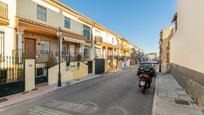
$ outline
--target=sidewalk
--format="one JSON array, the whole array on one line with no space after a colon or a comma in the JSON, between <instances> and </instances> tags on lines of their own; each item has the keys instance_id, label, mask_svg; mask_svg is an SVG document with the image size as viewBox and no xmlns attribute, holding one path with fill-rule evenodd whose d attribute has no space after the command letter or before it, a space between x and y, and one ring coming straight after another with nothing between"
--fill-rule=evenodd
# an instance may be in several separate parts
<instances>
[{"instance_id":1,"label":"sidewalk","mask_svg":"<svg viewBox=\"0 0 204 115\"><path fill-rule=\"evenodd\" d=\"M155 90L153 106L152 115L204 115L201 111L197 106L197 105L193 103L193 101L190 97L185 91L178 83L171 74L158 74L158 76L156 79L156 86Z\"/></svg>"}]
</instances>

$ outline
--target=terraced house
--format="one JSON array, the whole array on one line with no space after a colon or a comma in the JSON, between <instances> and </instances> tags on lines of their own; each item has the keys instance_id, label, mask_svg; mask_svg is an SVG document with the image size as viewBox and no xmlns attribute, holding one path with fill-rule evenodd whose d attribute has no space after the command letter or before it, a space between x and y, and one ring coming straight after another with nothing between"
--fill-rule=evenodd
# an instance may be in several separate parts
<instances>
[{"instance_id":1,"label":"terraced house","mask_svg":"<svg viewBox=\"0 0 204 115\"><path fill-rule=\"evenodd\" d=\"M102 73L107 71L111 71L115 69L120 68L127 66L131 66L130 65L131 54L133 54L132 50L134 49L139 52L139 48L128 43L129 42L117 34L107 31L103 31L96 28L94 28L93 31L93 35L95 39L95 56L96 66L95 64L96 73ZM103 64L103 68L101 68L102 66ZM136 55L136 52L135 53Z\"/></svg>"},{"instance_id":2,"label":"terraced house","mask_svg":"<svg viewBox=\"0 0 204 115\"><path fill-rule=\"evenodd\" d=\"M203 51L204 51L203 43L204 41L203 36L204 38L203 29L204 22L202 21L204 18L204 14L200 12L204 10L203 4L204 6L204 1L200 0L194 1L190 1L180 0L179 2L178 0L178 5L177 12L172 20L174 27L172 31L173 35L170 39L170 58L171 72L175 77L182 87L186 88L185 89L188 93L199 106L203 111L204 109L204 60L203 62L204 55ZM188 8L191 7L191 9Z\"/></svg>"},{"instance_id":3,"label":"terraced house","mask_svg":"<svg viewBox=\"0 0 204 115\"><path fill-rule=\"evenodd\" d=\"M131 65L131 59L136 60L130 57L138 53L133 51L139 51L139 48L131 44L124 38L92 20L68 7L56 0L0 0L0 53L1 57L0 90L0 96L3 96L19 92L32 90L42 84L50 84L48 85L56 84L58 80L58 59L61 58L61 68L62 82L83 77L114 70L115 69ZM62 35L58 36L59 30ZM61 54L60 56L59 50Z\"/></svg>"}]
</instances>

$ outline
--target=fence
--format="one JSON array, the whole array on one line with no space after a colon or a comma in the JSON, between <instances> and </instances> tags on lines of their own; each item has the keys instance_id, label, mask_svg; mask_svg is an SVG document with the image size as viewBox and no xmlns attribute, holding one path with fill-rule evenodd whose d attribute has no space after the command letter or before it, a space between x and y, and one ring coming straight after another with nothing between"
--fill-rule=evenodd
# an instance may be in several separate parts
<instances>
[{"instance_id":1,"label":"fence","mask_svg":"<svg viewBox=\"0 0 204 115\"><path fill-rule=\"evenodd\" d=\"M21 92L24 91L25 86L24 79L25 72L24 71L24 66L23 59L22 57L14 56L0 56L0 97L3 96L9 95L15 93ZM22 60L22 63L19 63L19 60Z\"/></svg>"}]
</instances>

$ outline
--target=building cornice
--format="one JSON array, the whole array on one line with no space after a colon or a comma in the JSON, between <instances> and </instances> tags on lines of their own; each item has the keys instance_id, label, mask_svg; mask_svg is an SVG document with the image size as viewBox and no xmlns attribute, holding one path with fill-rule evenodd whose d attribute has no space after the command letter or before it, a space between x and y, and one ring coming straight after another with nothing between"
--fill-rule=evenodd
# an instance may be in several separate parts
<instances>
[{"instance_id":1,"label":"building cornice","mask_svg":"<svg viewBox=\"0 0 204 115\"><path fill-rule=\"evenodd\" d=\"M47 29L53 34L53 35L57 37L56 32L57 32L57 28L52 26L47 25L42 23L27 19L19 17L17 18L18 20L18 25L21 24L23 24L31 27L32 26L39 26L37 27L44 29L42 28ZM87 41L85 42L90 43L93 41L85 39L85 37L79 34L65 30L61 30L63 31L63 35L69 37L82 40Z\"/></svg>"},{"instance_id":2,"label":"building cornice","mask_svg":"<svg viewBox=\"0 0 204 115\"><path fill-rule=\"evenodd\" d=\"M96 28L104 31L115 36L120 39L123 40L127 41L127 40L118 34L108 29L100 24L85 16L81 14L67 6L57 0L43 0L46 2L53 5L58 7L59 8L60 8L68 13L69 13L74 16L78 18L80 20Z\"/></svg>"}]
</instances>

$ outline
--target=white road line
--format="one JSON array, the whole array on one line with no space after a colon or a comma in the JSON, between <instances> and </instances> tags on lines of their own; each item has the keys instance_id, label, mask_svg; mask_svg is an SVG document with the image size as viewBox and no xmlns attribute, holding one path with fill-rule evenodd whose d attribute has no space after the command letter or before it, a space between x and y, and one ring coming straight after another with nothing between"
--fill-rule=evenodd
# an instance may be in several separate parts
<instances>
[{"instance_id":1,"label":"white road line","mask_svg":"<svg viewBox=\"0 0 204 115\"><path fill-rule=\"evenodd\" d=\"M122 113L119 113L123 115L128 115L126 110L124 108L120 107L112 107L107 111L109 111L109 115L111 115L111 111L118 110Z\"/></svg>"},{"instance_id":2,"label":"white road line","mask_svg":"<svg viewBox=\"0 0 204 115\"><path fill-rule=\"evenodd\" d=\"M70 115L72 114L66 113L52 109L45 108L43 107L37 106L29 110L29 114L34 115Z\"/></svg>"},{"instance_id":3,"label":"white road line","mask_svg":"<svg viewBox=\"0 0 204 115\"><path fill-rule=\"evenodd\" d=\"M92 102L87 102L89 103L83 103L83 105L93 105L93 108L90 108L87 112L91 113L97 110L98 108L97 104Z\"/></svg>"},{"instance_id":4,"label":"white road line","mask_svg":"<svg viewBox=\"0 0 204 115\"><path fill-rule=\"evenodd\" d=\"M97 108L96 104L92 103L83 104L79 104L67 102L63 102L55 100L54 100L50 102L45 104L45 106L49 107L53 107L58 109L62 109L62 110L75 112L82 113L90 113L94 112ZM95 105L93 106L89 106L89 104Z\"/></svg>"}]
</instances>

